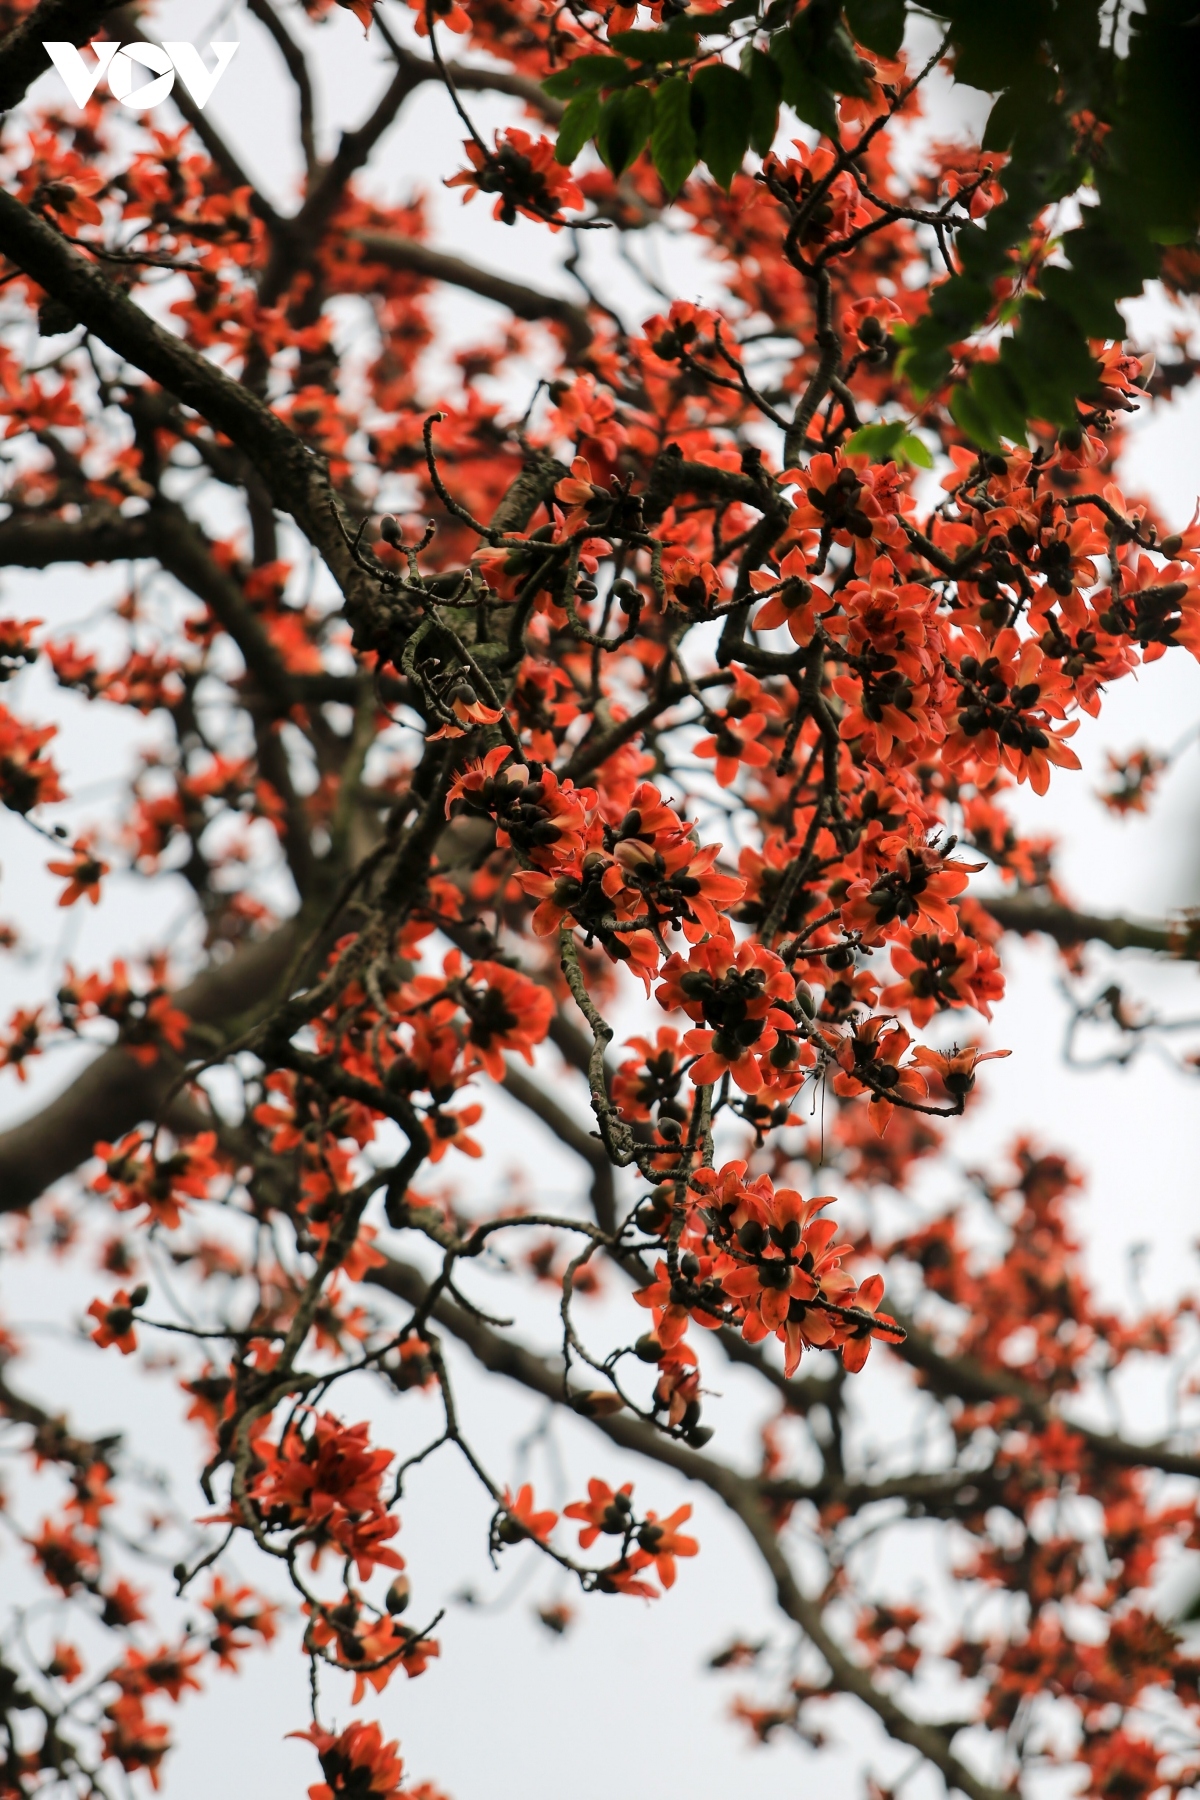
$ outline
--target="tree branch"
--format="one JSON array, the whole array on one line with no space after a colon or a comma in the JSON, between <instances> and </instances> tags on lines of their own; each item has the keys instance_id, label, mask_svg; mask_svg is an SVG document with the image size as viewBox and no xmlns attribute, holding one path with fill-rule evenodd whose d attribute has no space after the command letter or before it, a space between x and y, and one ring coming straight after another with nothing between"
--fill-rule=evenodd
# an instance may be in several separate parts
<instances>
[{"instance_id":1,"label":"tree branch","mask_svg":"<svg viewBox=\"0 0 1200 1800\"><path fill-rule=\"evenodd\" d=\"M971 1402L1015 1399L1028 1419L1042 1429L1055 1420L1080 1438L1097 1457L1124 1467L1154 1467L1164 1472L1200 1479L1200 1456L1175 1451L1163 1442L1139 1443L1081 1425L1064 1416L1046 1393L1011 1371L991 1368L969 1355L944 1354L931 1336L893 1307L893 1315L908 1334L902 1344L887 1343L890 1352L925 1374L929 1388L937 1394L950 1394Z\"/></svg>"},{"instance_id":2,"label":"tree branch","mask_svg":"<svg viewBox=\"0 0 1200 1800\"><path fill-rule=\"evenodd\" d=\"M1193 945L1186 927L1175 929L1168 923L1143 923L1122 918L1085 914L1063 905L1020 896L983 898L981 903L1003 928L1025 935L1037 932L1050 936L1062 949L1088 941L1102 942L1115 949L1142 949L1192 960L1200 960L1200 947Z\"/></svg>"},{"instance_id":3,"label":"tree branch","mask_svg":"<svg viewBox=\"0 0 1200 1800\"><path fill-rule=\"evenodd\" d=\"M594 334L584 311L567 299L537 290L401 235L361 228L348 234L364 248L369 260L462 288L506 307L519 318L532 320L549 319L564 326L570 351L577 356L592 343Z\"/></svg>"},{"instance_id":4,"label":"tree branch","mask_svg":"<svg viewBox=\"0 0 1200 1800\"><path fill-rule=\"evenodd\" d=\"M233 638L266 697L283 713L297 702L317 704L328 699L353 704L359 690L357 677L324 672L296 673L286 670L260 623L247 606L239 587L209 556L202 536L186 515L170 518L175 504L166 502L146 513L128 517L100 504L74 520L51 514L15 514L0 522L0 565L42 570L63 563L91 564L154 557L164 569L208 604L221 627Z\"/></svg>"},{"instance_id":5,"label":"tree branch","mask_svg":"<svg viewBox=\"0 0 1200 1800\"><path fill-rule=\"evenodd\" d=\"M139 558L150 554L147 515L128 517L105 505L96 505L74 520L50 514L14 514L0 522L0 565L40 570L66 561L87 564Z\"/></svg>"},{"instance_id":6,"label":"tree branch","mask_svg":"<svg viewBox=\"0 0 1200 1800\"><path fill-rule=\"evenodd\" d=\"M121 1442L120 1434L115 1433L93 1440L78 1437L70 1431L64 1416L51 1414L45 1408L14 1391L9 1384L4 1360L0 1360L0 1417L15 1423L29 1426L33 1431L33 1447L39 1459L63 1464L85 1473L98 1461L107 1461Z\"/></svg>"},{"instance_id":7,"label":"tree branch","mask_svg":"<svg viewBox=\"0 0 1200 1800\"><path fill-rule=\"evenodd\" d=\"M1001 1792L978 1778L955 1756L947 1736L938 1727L915 1720L873 1684L869 1672L852 1662L825 1626L820 1603L809 1599L799 1587L756 1483L724 1465L658 1432L644 1422L621 1413L590 1421L614 1443L671 1468L713 1491L743 1524L771 1574L781 1610L802 1630L827 1663L835 1686L866 1704L892 1738L909 1745L940 1769L948 1784L975 1800L1002 1800ZM443 1296L432 1307L432 1317L462 1343L486 1371L503 1375L558 1404L569 1402L561 1372L519 1344L513 1343ZM369 1271L365 1279L417 1307L425 1302L429 1286L418 1269L394 1259Z\"/></svg>"},{"instance_id":8,"label":"tree branch","mask_svg":"<svg viewBox=\"0 0 1200 1800\"><path fill-rule=\"evenodd\" d=\"M292 429L248 390L158 323L10 193L0 190L0 253L70 309L74 317L114 351L169 390L239 446L262 475L276 503L293 516L310 541L320 551L345 594L366 597L368 582L357 570L331 515L331 489L325 464L301 442Z\"/></svg>"},{"instance_id":9,"label":"tree branch","mask_svg":"<svg viewBox=\"0 0 1200 1800\"><path fill-rule=\"evenodd\" d=\"M250 188L250 203L254 211L274 234L282 229L284 222L273 206L257 188L231 148L217 130L206 112L197 105L182 82L176 79L170 94L171 102L198 137L214 163L232 187ZM121 23L122 41L159 42L142 31L134 18Z\"/></svg>"},{"instance_id":10,"label":"tree branch","mask_svg":"<svg viewBox=\"0 0 1200 1800\"><path fill-rule=\"evenodd\" d=\"M311 180L318 166L315 146L313 90L305 56L286 29L268 0L247 0L249 11L266 29L280 51L297 90L299 113L299 134L307 171Z\"/></svg>"},{"instance_id":11,"label":"tree branch","mask_svg":"<svg viewBox=\"0 0 1200 1800\"><path fill-rule=\"evenodd\" d=\"M23 99L27 90L51 64L43 45L47 42L69 42L77 46L86 43L103 25L106 15L114 11L120 0L43 0L0 40L0 113L10 110Z\"/></svg>"},{"instance_id":12,"label":"tree branch","mask_svg":"<svg viewBox=\"0 0 1200 1800\"><path fill-rule=\"evenodd\" d=\"M519 99L550 123L559 123L565 111L565 104L548 96L537 81L510 70L470 67L456 62L448 65L448 73L459 91L500 92ZM438 73L434 65L405 51L411 62L428 71L424 79L436 77Z\"/></svg>"},{"instance_id":13,"label":"tree branch","mask_svg":"<svg viewBox=\"0 0 1200 1800\"><path fill-rule=\"evenodd\" d=\"M297 689L260 619L252 612L236 580L223 572L212 556L202 532L176 503L156 498L146 516L148 545L166 572L172 575L207 605L221 627L236 644L247 667L263 693L279 713L286 714L298 697Z\"/></svg>"},{"instance_id":14,"label":"tree branch","mask_svg":"<svg viewBox=\"0 0 1200 1800\"><path fill-rule=\"evenodd\" d=\"M144 1121L154 1118L179 1074L179 1060L164 1052L147 1068L118 1046L102 1052L53 1100L28 1119L0 1134L0 1212L20 1211L32 1204L46 1189L87 1160L97 1140L114 1140ZM244 947L223 963L206 970L171 998L195 1025L223 1026L269 998L288 969L302 933L299 920L292 920L264 940ZM189 1130L201 1129L208 1123L185 1098Z\"/></svg>"}]
</instances>

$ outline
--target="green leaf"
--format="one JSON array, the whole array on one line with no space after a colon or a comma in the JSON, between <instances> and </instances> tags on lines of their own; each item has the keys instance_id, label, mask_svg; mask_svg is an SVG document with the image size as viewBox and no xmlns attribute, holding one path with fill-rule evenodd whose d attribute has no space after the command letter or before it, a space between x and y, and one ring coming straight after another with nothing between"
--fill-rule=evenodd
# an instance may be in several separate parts
<instances>
[{"instance_id":1,"label":"green leaf","mask_svg":"<svg viewBox=\"0 0 1200 1800\"><path fill-rule=\"evenodd\" d=\"M568 166L573 162L587 142L595 136L600 123L601 103L598 92L593 90L582 93L570 102L559 125L555 154L555 161Z\"/></svg>"},{"instance_id":2,"label":"green leaf","mask_svg":"<svg viewBox=\"0 0 1200 1800\"><path fill-rule=\"evenodd\" d=\"M777 33L771 40L769 54L779 68L782 87L782 97L802 121L828 136L835 136L837 127L835 106L832 94L814 75L792 29Z\"/></svg>"},{"instance_id":3,"label":"green leaf","mask_svg":"<svg viewBox=\"0 0 1200 1800\"><path fill-rule=\"evenodd\" d=\"M569 100L582 91L627 84L632 74L620 58L596 54L579 57L542 83L543 91L555 99Z\"/></svg>"},{"instance_id":4,"label":"green leaf","mask_svg":"<svg viewBox=\"0 0 1200 1800\"><path fill-rule=\"evenodd\" d=\"M1195 8L1181 0L1155 0L1129 19L1130 49L1124 68L1124 91L1112 138L1111 155L1114 166L1125 168L1135 211L1130 212L1158 242L1178 242L1194 232L1200 199L1200 106L1196 105L1200 78L1200 32L1195 23Z\"/></svg>"},{"instance_id":5,"label":"green leaf","mask_svg":"<svg viewBox=\"0 0 1200 1800\"><path fill-rule=\"evenodd\" d=\"M759 155L766 156L771 149L778 127L778 116L782 82L778 66L768 55L751 45L743 55L743 71L750 82L751 94L751 121L750 138L751 146Z\"/></svg>"},{"instance_id":6,"label":"green leaf","mask_svg":"<svg viewBox=\"0 0 1200 1800\"><path fill-rule=\"evenodd\" d=\"M1027 421L1022 392L1015 386L1009 371L999 362L983 362L974 367L970 385L973 395L988 422L998 436L1003 436L1018 444L1025 444L1027 435Z\"/></svg>"},{"instance_id":7,"label":"green leaf","mask_svg":"<svg viewBox=\"0 0 1200 1800\"><path fill-rule=\"evenodd\" d=\"M817 77L836 92L866 99L870 93L870 83L849 34L839 19L833 26L814 40L812 66Z\"/></svg>"},{"instance_id":8,"label":"green leaf","mask_svg":"<svg viewBox=\"0 0 1200 1800\"><path fill-rule=\"evenodd\" d=\"M871 424L861 428L846 442L845 449L850 454L867 454L875 461L889 460L893 455L896 447L907 431L906 420L897 420L881 423Z\"/></svg>"},{"instance_id":9,"label":"green leaf","mask_svg":"<svg viewBox=\"0 0 1200 1800\"><path fill-rule=\"evenodd\" d=\"M926 468L933 468L932 456L924 442L909 430L907 420L895 420L861 427L846 443L846 451L853 454L865 453L875 462L896 461L900 463L910 463Z\"/></svg>"},{"instance_id":10,"label":"green leaf","mask_svg":"<svg viewBox=\"0 0 1200 1800\"><path fill-rule=\"evenodd\" d=\"M680 191L697 160L697 140L690 114L690 84L684 75L676 75L663 82L655 95L653 124L651 136L651 154L656 168L669 195L673 197Z\"/></svg>"},{"instance_id":11,"label":"green leaf","mask_svg":"<svg viewBox=\"0 0 1200 1800\"><path fill-rule=\"evenodd\" d=\"M1113 230L1093 210L1085 215L1083 226L1065 235L1060 246L1068 261L1069 267L1051 266L1043 271L1038 283L1044 296L1069 312L1086 336L1123 338L1127 331L1115 301L1140 292L1145 282L1157 273L1158 254L1138 221L1113 219Z\"/></svg>"},{"instance_id":12,"label":"green leaf","mask_svg":"<svg viewBox=\"0 0 1200 1800\"><path fill-rule=\"evenodd\" d=\"M1077 423L1077 396L1088 391L1096 382L1096 366L1086 340L1072 316L1048 299L1030 299L1023 304L1016 334L1002 342L1001 362L1023 395L1028 416L1041 418L1061 427Z\"/></svg>"},{"instance_id":13,"label":"green leaf","mask_svg":"<svg viewBox=\"0 0 1200 1800\"><path fill-rule=\"evenodd\" d=\"M676 18L666 30L654 31L631 30L614 34L609 39L610 44L623 55L645 64L656 64L685 60L695 55L697 46L695 28Z\"/></svg>"},{"instance_id":14,"label":"green leaf","mask_svg":"<svg viewBox=\"0 0 1200 1800\"><path fill-rule=\"evenodd\" d=\"M905 0L845 0L845 13L850 30L857 41L865 47L890 60L896 57L903 43L906 19Z\"/></svg>"},{"instance_id":15,"label":"green leaf","mask_svg":"<svg viewBox=\"0 0 1200 1800\"><path fill-rule=\"evenodd\" d=\"M1077 270L1051 266L1040 273L1039 284L1042 294L1070 313L1086 336L1124 338L1126 331L1125 322L1112 299ZM1135 289L1121 289L1122 293L1139 291Z\"/></svg>"},{"instance_id":16,"label":"green leaf","mask_svg":"<svg viewBox=\"0 0 1200 1800\"><path fill-rule=\"evenodd\" d=\"M897 446L897 459L927 469L932 469L934 465L930 450L923 440L912 433L908 433L902 438Z\"/></svg>"},{"instance_id":17,"label":"green leaf","mask_svg":"<svg viewBox=\"0 0 1200 1800\"><path fill-rule=\"evenodd\" d=\"M716 181L727 190L740 167L750 142L753 94L750 81L739 71L717 62L701 68L694 77L691 89L691 115L697 138L699 152Z\"/></svg>"},{"instance_id":18,"label":"green leaf","mask_svg":"<svg viewBox=\"0 0 1200 1800\"><path fill-rule=\"evenodd\" d=\"M949 401L949 411L969 440L978 448L999 451L1002 446L977 398L966 385L958 385L952 390Z\"/></svg>"},{"instance_id":19,"label":"green leaf","mask_svg":"<svg viewBox=\"0 0 1200 1800\"><path fill-rule=\"evenodd\" d=\"M909 344L902 352L896 363L896 374L906 380L918 402L944 382L952 370L952 359L937 334L922 333L914 328Z\"/></svg>"},{"instance_id":20,"label":"green leaf","mask_svg":"<svg viewBox=\"0 0 1200 1800\"><path fill-rule=\"evenodd\" d=\"M1044 129L1055 103L1055 78L1052 68L1030 70L1017 84L1000 93L990 111L981 146L986 150L1010 150L1018 138L1027 139Z\"/></svg>"},{"instance_id":21,"label":"green leaf","mask_svg":"<svg viewBox=\"0 0 1200 1800\"><path fill-rule=\"evenodd\" d=\"M637 157L649 137L653 119L653 100L648 90L640 86L634 86L613 94L601 107L596 138L597 149L602 159L615 176L619 176Z\"/></svg>"},{"instance_id":22,"label":"green leaf","mask_svg":"<svg viewBox=\"0 0 1200 1800\"><path fill-rule=\"evenodd\" d=\"M757 13L759 0L730 0L730 3L716 12L700 15L689 15L691 27L705 37L723 35L730 25ZM771 24L769 19L765 23Z\"/></svg>"},{"instance_id":23,"label":"green leaf","mask_svg":"<svg viewBox=\"0 0 1200 1800\"><path fill-rule=\"evenodd\" d=\"M1046 37L1053 24L1053 0L1005 0L999 5L992 0L944 0L937 10L950 17L952 42L955 48L955 81L995 94L1037 69Z\"/></svg>"},{"instance_id":24,"label":"green leaf","mask_svg":"<svg viewBox=\"0 0 1200 1800\"><path fill-rule=\"evenodd\" d=\"M987 313L992 301L991 285L970 275L955 275L931 291L928 317L943 329L943 342L951 343L966 337Z\"/></svg>"}]
</instances>

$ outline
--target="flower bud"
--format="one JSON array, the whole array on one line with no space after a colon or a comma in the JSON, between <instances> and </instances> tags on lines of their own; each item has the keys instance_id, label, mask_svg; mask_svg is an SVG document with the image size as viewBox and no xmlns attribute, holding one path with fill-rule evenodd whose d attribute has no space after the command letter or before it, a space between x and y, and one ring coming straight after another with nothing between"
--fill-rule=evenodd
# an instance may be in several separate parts
<instances>
[{"instance_id":1,"label":"flower bud","mask_svg":"<svg viewBox=\"0 0 1200 1800\"><path fill-rule=\"evenodd\" d=\"M574 1409L583 1416L589 1418L600 1418L610 1416L624 1409L624 1402L619 1395L610 1390L593 1390L576 1393L572 1396L571 1403Z\"/></svg>"}]
</instances>

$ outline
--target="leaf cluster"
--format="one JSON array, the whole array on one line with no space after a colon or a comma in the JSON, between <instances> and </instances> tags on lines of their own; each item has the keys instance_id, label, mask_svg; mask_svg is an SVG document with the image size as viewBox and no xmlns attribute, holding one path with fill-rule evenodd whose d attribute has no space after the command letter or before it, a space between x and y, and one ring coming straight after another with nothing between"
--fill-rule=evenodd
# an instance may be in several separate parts
<instances>
[{"instance_id":1,"label":"leaf cluster","mask_svg":"<svg viewBox=\"0 0 1200 1800\"><path fill-rule=\"evenodd\" d=\"M1075 194L1083 200L1081 221L1052 244L1050 262L1003 307L998 355L979 357L953 388L952 409L959 426L978 446L998 450L1002 438L1022 442L1031 419L1074 428L1079 397L1101 404L1099 374L1087 341L1124 335L1119 302L1137 294L1157 273L1164 247L1192 241L1200 208L1200 34L1190 0L1153 0L1129 20L1127 41L1118 37L1112 8L1098 0L940 0L931 8L899 0L735 0L717 12L684 11L660 29L615 32L607 52L579 56L544 84L549 95L568 102L556 146L559 161L571 164L589 141L617 177L647 152L669 196L677 196L699 163L728 191L749 152L765 156L780 129L781 107L839 147L838 100L870 95L877 59L895 59L916 16L944 30L944 62L955 84L986 92L993 99L982 147L1003 157L1004 200L985 219L960 225L954 236L954 271L932 290L928 312L906 337L903 368L918 394L940 388L953 376L965 342L996 317L996 291L1025 260L1048 207Z\"/></svg>"}]
</instances>

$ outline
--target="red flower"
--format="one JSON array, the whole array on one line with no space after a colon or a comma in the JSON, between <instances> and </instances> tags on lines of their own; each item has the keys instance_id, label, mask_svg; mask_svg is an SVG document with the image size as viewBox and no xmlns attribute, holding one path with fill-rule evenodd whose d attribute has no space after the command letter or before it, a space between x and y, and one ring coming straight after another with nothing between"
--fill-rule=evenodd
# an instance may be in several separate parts
<instances>
[{"instance_id":1,"label":"red flower","mask_svg":"<svg viewBox=\"0 0 1200 1800\"><path fill-rule=\"evenodd\" d=\"M715 716L715 729L712 734L699 739L694 746L694 754L703 760L714 759L718 785L727 787L735 780L741 763L756 768L766 768L773 758L769 746L759 741L769 715L779 714L779 704L751 678L739 672L736 679L734 692L723 713Z\"/></svg>"},{"instance_id":2,"label":"red flower","mask_svg":"<svg viewBox=\"0 0 1200 1800\"><path fill-rule=\"evenodd\" d=\"M579 1533L580 1548L587 1549L601 1533L623 1536L632 1521L632 1508L628 1500L633 1490L633 1483L627 1483L614 1492L608 1485L597 1478L590 1478L588 1484L588 1501L575 1502L564 1508L564 1517L585 1521Z\"/></svg>"},{"instance_id":3,"label":"red flower","mask_svg":"<svg viewBox=\"0 0 1200 1800\"><path fill-rule=\"evenodd\" d=\"M513 224L518 213L548 223L554 231L560 228L559 212L562 207L583 208L583 195L567 169L555 161L555 143L544 137L535 140L519 129L512 128L496 133L494 152L487 152L472 138L463 143L471 167L446 180L446 187L464 187L464 203L477 191L498 194L492 217L507 224Z\"/></svg>"},{"instance_id":4,"label":"red flower","mask_svg":"<svg viewBox=\"0 0 1200 1800\"><path fill-rule=\"evenodd\" d=\"M660 1597L658 1591L652 1584L641 1579L642 1572L653 1564L652 1556L642 1551L636 1551L599 1573L596 1579L596 1587L600 1592L652 1599Z\"/></svg>"},{"instance_id":5,"label":"red flower","mask_svg":"<svg viewBox=\"0 0 1200 1800\"><path fill-rule=\"evenodd\" d=\"M468 1017L467 1038L476 1060L496 1082L504 1079L503 1051L517 1051L531 1067L533 1063L533 1048L545 1038L555 1009L550 991L510 968L496 962L480 961L473 964L467 977L456 984L456 992Z\"/></svg>"},{"instance_id":6,"label":"red flower","mask_svg":"<svg viewBox=\"0 0 1200 1800\"><path fill-rule=\"evenodd\" d=\"M69 181L61 179L42 184L39 193L42 206L53 213L71 230L90 224L102 224L103 213L92 197L105 187L105 178L97 173L76 172Z\"/></svg>"},{"instance_id":7,"label":"red flower","mask_svg":"<svg viewBox=\"0 0 1200 1800\"><path fill-rule=\"evenodd\" d=\"M603 498L603 490L593 484L590 462L581 455L572 460L572 473L557 483L554 490L555 497L571 509L562 521L560 536L570 536L586 523L589 509Z\"/></svg>"},{"instance_id":8,"label":"red flower","mask_svg":"<svg viewBox=\"0 0 1200 1800\"><path fill-rule=\"evenodd\" d=\"M130 1354L137 1348L137 1339L133 1324L133 1312L138 1302L125 1289L119 1289L108 1303L96 1297L86 1312L97 1321L96 1329L91 1333L92 1339L101 1349L115 1344L124 1356ZM141 1299L146 1294L141 1290Z\"/></svg>"},{"instance_id":9,"label":"red flower","mask_svg":"<svg viewBox=\"0 0 1200 1800\"><path fill-rule=\"evenodd\" d=\"M9 1021L6 1037L0 1041L0 1067L14 1068L19 1081L24 1082L27 1078L25 1063L31 1057L41 1054L42 1008L17 1008Z\"/></svg>"},{"instance_id":10,"label":"red flower","mask_svg":"<svg viewBox=\"0 0 1200 1800\"><path fill-rule=\"evenodd\" d=\"M699 1552L698 1540L680 1533L679 1528L692 1514L692 1506L686 1504L681 1506L665 1519L660 1520L655 1512L649 1511L638 1535L638 1544L654 1564L660 1581L665 1589L673 1586L676 1576L675 1557L692 1557Z\"/></svg>"},{"instance_id":11,"label":"red flower","mask_svg":"<svg viewBox=\"0 0 1200 1800\"><path fill-rule=\"evenodd\" d=\"M149 1775L152 1786L157 1790L161 1763L170 1747L170 1735L167 1726L147 1720L141 1699L137 1695L124 1693L105 1708L105 1715L110 1722L103 1732L104 1755L116 1759L128 1773L144 1768Z\"/></svg>"},{"instance_id":12,"label":"red flower","mask_svg":"<svg viewBox=\"0 0 1200 1800\"><path fill-rule=\"evenodd\" d=\"M982 1061L1007 1058L1012 1053L1006 1049L983 1051L980 1047L971 1045L946 1052L938 1052L924 1045L918 1045L913 1050L910 1062L929 1072L954 1098L963 1097L974 1087L976 1066Z\"/></svg>"},{"instance_id":13,"label":"red flower","mask_svg":"<svg viewBox=\"0 0 1200 1800\"><path fill-rule=\"evenodd\" d=\"M91 852L89 841L81 837L72 845L72 861L55 861L47 864L48 872L68 879L68 885L58 899L59 906L70 906L83 896L97 906L100 900L100 884L104 875L108 873L109 865L97 859Z\"/></svg>"},{"instance_id":14,"label":"red flower","mask_svg":"<svg viewBox=\"0 0 1200 1800\"><path fill-rule=\"evenodd\" d=\"M177 1703L186 1689L201 1691L201 1684L190 1671L203 1660L204 1648L171 1648L165 1645L148 1655L131 1646L127 1651L123 1663L111 1672L110 1679L117 1683L125 1694L143 1696L156 1692L164 1692Z\"/></svg>"},{"instance_id":15,"label":"red flower","mask_svg":"<svg viewBox=\"0 0 1200 1800\"><path fill-rule=\"evenodd\" d=\"M750 577L751 585L758 591L767 595L766 601L755 616L754 627L761 632L786 625L794 643L803 646L811 642L816 628L816 599L813 587L807 578L807 560L802 551L793 548L780 562L778 579L762 571L754 571Z\"/></svg>"},{"instance_id":16,"label":"red flower","mask_svg":"<svg viewBox=\"0 0 1200 1800\"><path fill-rule=\"evenodd\" d=\"M260 1447L265 1466L250 1485L250 1494L275 1527L296 1532L299 1541L311 1544L314 1566L328 1545L355 1562L361 1579L367 1580L377 1564L400 1569L404 1560L385 1542L399 1530L399 1520L388 1512L380 1491L383 1474L393 1459L390 1450L371 1450L367 1422L346 1428L330 1413L315 1416L307 1436L296 1425L290 1428L278 1448Z\"/></svg>"},{"instance_id":17,"label":"red flower","mask_svg":"<svg viewBox=\"0 0 1200 1800\"><path fill-rule=\"evenodd\" d=\"M897 1339L903 1335L889 1315L880 1315L877 1323L869 1323L865 1320L850 1323L848 1332L840 1346L843 1364L852 1373L859 1372L866 1362L873 1337ZM884 1278L877 1274L869 1277L860 1285L849 1304L855 1311L871 1315L876 1313L884 1292Z\"/></svg>"},{"instance_id":18,"label":"red flower","mask_svg":"<svg viewBox=\"0 0 1200 1800\"><path fill-rule=\"evenodd\" d=\"M351 11L364 27L364 37L368 37L374 18L374 7L378 0L336 0L338 4ZM422 21L418 25L418 31L426 30ZM458 25L454 29L462 29Z\"/></svg>"},{"instance_id":19,"label":"red flower","mask_svg":"<svg viewBox=\"0 0 1200 1800\"><path fill-rule=\"evenodd\" d=\"M206 1199L212 1181L222 1170L212 1153L216 1147L216 1132L202 1132L165 1157L157 1156L141 1132L132 1132L116 1147L103 1142L95 1146L95 1153L105 1165L91 1183L95 1191L110 1194L115 1208L124 1212L142 1206L147 1208L146 1217L173 1231L179 1228L187 1199Z\"/></svg>"},{"instance_id":20,"label":"red flower","mask_svg":"<svg viewBox=\"0 0 1200 1800\"><path fill-rule=\"evenodd\" d=\"M894 1099L923 1102L927 1092L926 1081L916 1068L900 1068L900 1061L911 1042L910 1034L893 1019L876 1015L855 1026L852 1032L839 1041L836 1055L840 1067L833 1080L834 1092L847 1097L869 1092L872 1096L868 1109L871 1122L881 1135L886 1129Z\"/></svg>"},{"instance_id":21,"label":"red flower","mask_svg":"<svg viewBox=\"0 0 1200 1800\"><path fill-rule=\"evenodd\" d=\"M483 1106L477 1103L466 1106L455 1112L449 1112L440 1107L430 1110L425 1122L430 1136L429 1161L438 1163L451 1147L475 1159L483 1157L483 1147L469 1135L466 1128L476 1124L483 1115Z\"/></svg>"},{"instance_id":22,"label":"red flower","mask_svg":"<svg viewBox=\"0 0 1200 1800\"><path fill-rule=\"evenodd\" d=\"M56 1641L52 1657L46 1667L46 1674L70 1685L82 1675L84 1666L73 1645Z\"/></svg>"},{"instance_id":23,"label":"red flower","mask_svg":"<svg viewBox=\"0 0 1200 1800\"><path fill-rule=\"evenodd\" d=\"M903 927L913 932L923 926L955 936L960 922L949 901L965 891L971 874L985 866L948 861L935 847L912 840L904 847L891 847L892 868L871 878L851 882L840 913L846 931L858 931L867 945L898 935Z\"/></svg>"},{"instance_id":24,"label":"red flower","mask_svg":"<svg viewBox=\"0 0 1200 1800\"><path fill-rule=\"evenodd\" d=\"M55 725L33 727L25 725L0 704L0 802L23 816L39 806L61 801L64 797L55 766L42 755L45 745L58 734Z\"/></svg>"},{"instance_id":25,"label":"red flower","mask_svg":"<svg viewBox=\"0 0 1200 1800\"><path fill-rule=\"evenodd\" d=\"M502 1541L517 1542L527 1536L543 1542L547 1539L557 1523L558 1513L549 1510L535 1511L533 1490L531 1484L523 1484L514 1497L509 1489L505 1488L501 1501L503 1515L497 1532Z\"/></svg>"},{"instance_id":26,"label":"red flower","mask_svg":"<svg viewBox=\"0 0 1200 1800\"><path fill-rule=\"evenodd\" d=\"M251 1647L246 1633L260 1637L265 1644L271 1642L276 1635L277 1608L263 1600L248 1585L230 1589L222 1576L216 1575L204 1603L214 1623L209 1645L221 1666L236 1672L239 1656Z\"/></svg>"},{"instance_id":27,"label":"red flower","mask_svg":"<svg viewBox=\"0 0 1200 1800\"><path fill-rule=\"evenodd\" d=\"M336 1800L336 1796L345 1796L347 1800L401 1800L400 1782L403 1768L396 1741L384 1743L379 1723L355 1721L337 1736L315 1724L305 1731L292 1732L289 1736L308 1740L316 1747L325 1781L308 1787L309 1800Z\"/></svg>"}]
</instances>

